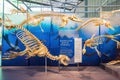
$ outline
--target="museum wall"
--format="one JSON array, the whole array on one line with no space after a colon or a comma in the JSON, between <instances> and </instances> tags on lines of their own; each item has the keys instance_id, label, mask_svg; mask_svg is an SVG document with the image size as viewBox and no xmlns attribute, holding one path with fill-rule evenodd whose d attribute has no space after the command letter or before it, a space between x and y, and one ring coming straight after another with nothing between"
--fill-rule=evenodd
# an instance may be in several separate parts
<instances>
[{"instance_id":1,"label":"museum wall","mask_svg":"<svg viewBox=\"0 0 120 80\"><path fill-rule=\"evenodd\" d=\"M57 55L62 54L61 49L65 49L69 51L64 51L67 53L63 53L68 56L72 59L74 56L74 38L82 38L82 48L84 45L86 40L90 39L93 34L95 34L95 38L96 37L103 35L116 35L120 33L120 30L119 25L115 25L113 26L115 30L112 30L104 26L95 26L92 23L88 25L77 31L74 29L77 28L79 25L80 24L72 21L71 21L63 28L58 28L60 27L57 22L53 22L56 20L49 18L44 18L46 19L39 24L41 25L35 26L29 25L25 25L23 26L33 34L45 44L52 55ZM89 47L86 48L86 52L83 56L82 54L82 61L81 65L89 65L93 66L94 65L98 65L102 62L108 62L115 59L119 52L119 49L117 49L117 43L114 41L108 38L104 37L105 38L96 39L95 43L100 45L93 45L97 47L101 54L101 58L97 53L96 50ZM9 30L5 29L4 30L3 34L2 49L2 55L10 54L9 51L15 51L17 52L22 51L26 48L25 47L22 43L16 36L17 31L14 29ZM10 66L25 65L23 66L32 65L30 66L37 65L45 65L45 58L39 57L34 57L27 59L25 59L25 56L21 56L23 57L18 57L14 59L8 60L4 60L2 61L2 65L5 66L12 65ZM60 41L61 41L64 40L71 41L67 47L67 49L61 45ZM58 65L58 61L54 61L49 59L47 59L47 64L50 65ZM119 42L119 36L116 36L116 38ZM85 21L90 20L88 19L82 19ZM39 27L42 26L42 29ZM71 63L74 64L76 63ZM58 22L60 22L59 20Z\"/></svg>"},{"instance_id":2,"label":"museum wall","mask_svg":"<svg viewBox=\"0 0 120 80\"><path fill-rule=\"evenodd\" d=\"M110 11L113 11L119 9L116 7L115 9L111 7L109 9L104 7L102 7L103 12L107 11L106 13L102 13L103 15L101 18L101 13L97 13L93 12L94 13L88 12L87 18L82 18L84 17L84 13L83 12L81 16L79 13L80 9L77 9L78 13L68 13L50 12L51 15L55 14L64 15L72 17L73 15L77 17L77 19L81 19L83 21L82 22L69 19L67 24L62 27L60 26L62 22L61 17L59 16L51 16L49 15L43 18L45 19L36 25L32 24L41 17L34 18L37 19L35 20L30 19L28 23L27 22L22 25L23 29L24 28L35 36L47 47L50 54L55 55L53 56L65 55L69 57L70 58L69 65L76 65L75 58L75 43L75 39L82 39L81 43L83 44L78 48L81 52L77 54L79 54L83 56L78 58L81 58L83 62L79 61L80 65L89 66L97 66L101 63L107 63L113 60L118 59L119 59L120 51L120 25L119 20L120 22L119 13L120 15L119 10L118 12L114 14L109 16ZM46 57L33 56L27 59L26 60L27 55L20 56L16 56L14 57L16 58L12 59L5 58L13 53L11 51L18 53L25 50L26 48L25 44L20 40L18 36L16 36L19 32L20 31L17 27L26 20L28 20L29 15L25 13L20 13L12 14L8 11L8 7L9 7L11 11L12 6L4 7L4 13L0 15L4 20L4 23L6 23L6 25L1 25L1 33L2 43L1 41L2 47L2 57L7 59L3 61L1 57L2 66L44 66L46 60L48 66L56 66L60 63L56 60L52 60L48 58L46 59ZM49 12L47 13L43 11L44 12L38 12L30 13L31 16L39 14L49 14ZM7 29L9 28L6 27L10 27L12 24L14 28ZM91 10L93 11L96 9L92 9L90 8L87 10ZM109 18L105 19L107 14ZM78 30L78 27L82 27L80 28ZM15 28L13 24L15 24ZM11 22L8 21L11 20Z\"/></svg>"}]
</instances>

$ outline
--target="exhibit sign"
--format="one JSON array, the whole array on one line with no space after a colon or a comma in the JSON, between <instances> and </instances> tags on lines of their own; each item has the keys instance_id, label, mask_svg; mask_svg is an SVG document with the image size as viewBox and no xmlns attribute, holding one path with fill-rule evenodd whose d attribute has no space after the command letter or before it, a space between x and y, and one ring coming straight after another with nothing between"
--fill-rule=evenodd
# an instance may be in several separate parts
<instances>
[{"instance_id":1,"label":"exhibit sign","mask_svg":"<svg viewBox=\"0 0 120 80\"><path fill-rule=\"evenodd\" d=\"M74 54L74 39L70 38L61 38L60 41L60 54L62 54L66 55L70 58L73 58ZM72 62L74 61L70 61L70 63Z\"/></svg>"},{"instance_id":2,"label":"exhibit sign","mask_svg":"<svg viewBox=\"0 0 120 80\"><path fill-rule=\"evenodd\" d=\"M71 30L63 31L65 30L61 30L59 31L60 39L60 54L64 54L68 56L70 59L69 64L74 64L74 51L75 53L74 48L74 44L75 46L74 42L74 38L78 38L79 37L78 32L74 31L76 30Z\"/></svg>"},{"instance_id":3,"label":"exhibit sign","mask_svg":"<svg viewBox=\"0 0 120 80\"><path fill-rule=\"evenodd\" d=\"M82 38L74 38L74 63L82 63Z\"/></svg>"}]
</instances>

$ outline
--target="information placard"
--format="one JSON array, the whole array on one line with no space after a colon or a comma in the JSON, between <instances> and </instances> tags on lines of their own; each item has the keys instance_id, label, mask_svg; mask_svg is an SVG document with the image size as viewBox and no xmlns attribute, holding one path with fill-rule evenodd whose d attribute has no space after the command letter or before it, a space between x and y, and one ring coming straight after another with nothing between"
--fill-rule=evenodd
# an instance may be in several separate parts
<instances>
[{"instance_id":1,"label":"information placard","mask_svg":"<svg viewBox=\"0 0 120 80\"><path fill-rule=\"evenodd\" d=\"M67 55L70 59L71 58L74 56L74 39L65 38L61 38L63 39L60 39L60 53L63 54Z\"/></svg>"},{"instance_id":2,"label":"information placard","mask_svg":"<svg viewBox=\"0 0 120 80\"><path fill-rule=\"evenodd\" d=\"M77 63L81 63L82 61L82 39L80 38L74 38L74 62Z\"/></svg>"}]
</instances>

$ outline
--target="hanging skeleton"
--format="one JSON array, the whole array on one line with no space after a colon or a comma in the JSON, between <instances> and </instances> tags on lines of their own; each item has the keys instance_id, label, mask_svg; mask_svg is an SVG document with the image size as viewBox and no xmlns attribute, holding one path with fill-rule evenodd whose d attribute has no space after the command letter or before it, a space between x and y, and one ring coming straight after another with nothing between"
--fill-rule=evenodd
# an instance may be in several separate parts
<instances>
[{"instance_id":1,"label":"hanging skeleton","mask_svg":"<svg viewBox=\"0 0 120 80\"><path fill-rule=\"evenodd\" d=\"M108 62L107 65L112 65L120 63L120 60L115 60Z\"/></svg>"},{"instance_id":2,"label":"hanging skeleton","mask_svg":"<svg viewBox=\"0 0 120 80\"><path fill-rule=\"evenodd\" d=\"M69 58L65 55L54 56L50 54L46 46L31 33L26 29L20 26L17 26L18 30L18 33L17 31L16 35L21 42L26 46L26 49L24 51L18 52L10 51L10 54L5 58L3 58L3 60L12 59L18 57L16 56L20 56L27 55L27 59L34 56L45 57L45 56L51 59L52 60L59 60L62 64L67 65L67 61L69 61Z\"/></svg>"},{"instance_id":3,"label":"hanging skeleton","mask_svg":"<svg viewBox=\"0 0 120 80\"><path fill-rule=\"evenodd\" d=\"M116 36L120 36L120 34L112 35L103 35L95 37L94 38L95 34L93 34L91 38L85 41L83 49L83 54L87 53L86 52L86 47L91 47L89 48L95 49L99 57L101 57L101 53L100 52L97 48L97 46L103 43L102 39L104 38L108 38L116 42L117 44L117 48L120 48L120 42L114 38L116 38Z\"/></svg>"},{"instance_id":4,"label":"hanging skeleton","mask_svg":"<svg viewBox=\"0 0 120 80\"><path fill-rule=\"evenodd\" d=\"M23 22L22 24L32 22L33 20L33 24L37 25L42 21L44 20L44 17L60 17L62 22L60 25L60 27L64 27L67 23L68 25L68 20L71 20L77 22L81 22L83 21L75 16L76 15L70 16L63 14L52 12L45 12L35 15L34 16L30 15L30 13L22 7L20 7L20 10L12 9L11 12L13 14L15 14L19 12L24 13L26 13L28 15L28 19ZM41 19L38 17L43 17ZM38 20L37 21L37 19L38 19Z\"/></svg>"},{"instance_id":5,"label":"hanging skeleton","mask_svg":"<svg viewBox=\"0 0 120 80\"><path fill-rule=\"evenodd\" d=\"M44 17L60 17L62 21L61 25L59 26L63 27L67 24L69 19L76 22L81 22L83 21L75 16L70 16L63 14L50 12L37 14L38 15L33 15L33 16L29 14L30 13L23 8L20 8L20 10L12 10L12 13L16 13L19 12L23 13L27 13L28 17L28 19L24 20L21 24L17 25L17 26L13 24L10 22L11 25L9 26L8 27L5 23L5 27L8 29L14 28L15 26L19 29L20 29L17 33L16 35L26 47L27 48L23 51L19 52L13 52L12 50L10 55L8 55L8 58L2 58L5 59L12 59L18 57L16 56L20 56L27 55L27 58L29 58L33 56L39 56L41 57L46 56L51 59L54 60L59 60L62 64L67 65L67 62L65 61L69 61L69 58L65 55L54 56L50 54L46 46L40 41L31 33L26 29L22 27L24 24L28 24L31 23L36 26L40 24L40 22L44 20Z\"/></svg>"},{"instance_id":6,"label":"hanging skeleton","mask_svg":"<svg viewBox=\"0 0 120 80\"><path fill-rule=\"evenodd\" d=\"M20 24L22 25L26 23L28 23L34 21L36 19L37 22L40 22L44 20L44 17L60 17L62 22L60 25L60 27L64 27L67 23L68 25L68 20L71 20L77 22L81 22L83 21L75 16L70 16L63 14L53 12L49 12L47 13L42 13L31 16L22 23ZM41 19L40 20L40 18L41 18ZM38 20L37 21L37 19L38 19Z\"/></svg>"},{"instance_id":7,"label":"hanging skeleton","mask_svg":"<svg viewBox=\"0 0 120 80\"><path fill-rule=\"evenodd\" d=\"M75 29L78 30L84 27L88 24L92 22L93 24L94 22L95 26L105 25L104 26L111 29L111 30L115 30L114 29L108 20L103 19L99 18L92 18L88 20L81 25L77 28Z\"/></svg>"}]
</instances>

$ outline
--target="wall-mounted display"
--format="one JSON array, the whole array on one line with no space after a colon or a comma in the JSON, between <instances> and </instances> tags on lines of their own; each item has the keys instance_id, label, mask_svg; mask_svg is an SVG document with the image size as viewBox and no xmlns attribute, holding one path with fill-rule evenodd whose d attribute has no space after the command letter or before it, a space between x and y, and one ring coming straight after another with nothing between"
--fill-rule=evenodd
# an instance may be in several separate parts
<instances>
[{"instance_id":1,"label":"wall-mounted display","mask_svg":"<svg viewBox=\"0 0 120 80\"><path fill-rule=\"evenodd\" d=\"M80 52L75 49L74 50L75 44L75 38L81 38L81 49L80 47L81 52L82 53L80 62L82 61L81 65L98 65L103 62L110 64L118 63L119 61L120 60L115 61L111 61L113 60L117 57L119 53L120 43L120 33L119 22L115 20L114 19L115 16L118 21L120 17L116 17L118 15L113 15L119 12L119 10L117 10L109 12L101 12L101 16L100 17L88 18L81 18L83 19L76 17L79 15L71 14L67 14L52 12L44 12L32 14L30 13L22 7L20 7L20 10L12 9L11 12L14 17L14 18L8 15L5 15L4 19L0 18L0 21L4 27L3 26L2 45L2 56L3 58L2 65L40 65L44 63L43 59L41 58L35 57L37 56L41 57L45 56L49 58L48 61L48 65L56 65L59 63L51 60L60 60L61 63L65 65L69 65L65 62L70 60L69 64L74 64L73 59L74 61L75 55L75 54L80 53ZM14 19L19 20L18 18L19 16L24 17L19 23L16 23ZM26 62L25 56L22 55L26 55L28 60ZM110 14L110 15L106 17L105 14ZM39 63L39 61L37 60L39 60L43 61L43 62ZM20 56L22 57L17 57Z\"/></svg>"}]
</instances>

